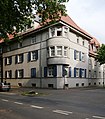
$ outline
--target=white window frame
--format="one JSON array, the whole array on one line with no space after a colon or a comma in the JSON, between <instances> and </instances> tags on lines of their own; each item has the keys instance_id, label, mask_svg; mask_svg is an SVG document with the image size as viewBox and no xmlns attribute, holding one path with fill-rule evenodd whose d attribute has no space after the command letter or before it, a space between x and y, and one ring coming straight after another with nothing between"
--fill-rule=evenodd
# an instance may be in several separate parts
<instances>
[{"instance_id":1,"label":"white window frame","mask_svg":"<svg viewBox=\"0 0 105 119\"><path fill-rule=\"evenodd\" d=\"M36 36L35 36L31 38L31 44L35 44L36 42Z\"/></svg>"},{"instance_id":2,"label":"white window frame","mask_svg":"<svg viewBox=\"0 0 105 119\"><path fill-rule=\"evenodd\" d=\"M76 51L76 60L79 60L79 51Z\"/></svg>"},{"instance_id":3,"label":"white window frame","mask_svg":"<svg viewBox=\"0 0 105 119\"><path fill-rule=\"evenodd\" d=\"M17 57L17 62L20 63L22 62L22 55L24 54L19 54Z\"/></svg>"},{"instance_id":4,"label":"white window frame","mask_svg":"<svg viewBox=\"0 0 105 119\"><path fill-rule=\"evenodd\" d=\"M80 70L83 71L81 73L81 77L85 77L85 70L84 69Z\"/></svg>"},{"instance_id":5,"label":"white window frame","mask_svg":"<svg viewBox=\"0 0 105 119\"><path fill-rule=\"evenodd\" d=\"M7 61L6 64L9 65L10 63L10 57L7 57Z\"/></svg>"},{"instance_id":6,"label":"white window frame","mask_svg":"<svg viewBox=\"0 0 105 119\"><path fill-rule=\"evenodd\" d=\"M21 69L22 70L17 70L17 78L22 78L23 74L23 70Z\"/></svg>"},{"instance_id":7,"label":"white window frame","mask_svg":"<svg viewBox=\"0 0 105 119\"><path fill-rule=\"evenodd\" d=\"M10 78L10 77L11 73L10 75L11 71L6 71L6 78Z\"/></svg>"},{"instance_id":8,"label":"white window frame","mask_svg":"<svg viewBox=\"0 0 105 119\"><path fill-rule=\"evenodd\" d=\"M32 51L31 54L31 61L35 61L36 59L36 51Z\"/></svg>"},{"instance_id":9,"label":"white window frame","mask_svg":"<svg viewBox=\"0 0 105 119\"><path fill-rule=\"evenodd\" d=\"M62 26L61 26L57 27L57 28L56 32L57 36L62 36L62 31L63 33ZM58 35L58 32L60 32L60 35Z\"/></svg>"},{"instance_id":10,"label":"white window frame","mask_svg":"<svg viewBox=\"0 0 105 119\"><path fill-rule=\"evenodd\" d=\"M51 30L51 37L54 37L55 35L55 31L56 31L54 27L49 29Z\"/></svg>"},{"instance_id":11,"label":"white window frame","mask_svg":"<svg viewBox=\"0 0 105 119\"><path fill-rule=\"evenodd\" d=\"M53 77L53 70L54 70L53 66L50 66L48 69L48 77Z\"/></svg>"},{"instance_id":12,"label":"white window frame","mask_svg":"<svg viewBox=\"0 0 105 119\"><path fill-rule=\"evenodd\" d=\"M50 54L51 58L53 56L55 56L55 46L51 46L53 47L50 47Z\"/></svg>"},{"instance_id":13,"label":"white window frame","mask_svg":"<svg viewBox=\"0 0 105 119\"><path fill-rule=\"evenodd\" d=\"M79 68L76 68L76 77L79 77Z\"/></svg>"},{"instance_id":14,"label":"white window frame","mask_svg":"<svg viewBox=\"0 0 105 119\"><path fill-rule=\"evenodd\" d=\"M62 56L62 46L57 46L57 56Z\"/></svg>"},{"instance_id":15,"label":"white window frame","mask_svg":"<svg viewBox=\"0 0 105 119\"><path fill-rule=\"evenodd\" d=\"M67 57L68 55L68 47L64 46L64 56Z\"/></svg>"},{"instance_id":16,"label":"white window frame","mask_svg":"<svg viewBox=\"0 0 105 119\"><path fill-rule=\"evenodd\" d=\"M88 74L90 79L91 77L91 71L90 69L88 73L90 74Z\"/></svg>"},{"instance_id":17,"label":"white window frame","mask_svg":"<svg viewBox=\"0 0 105 119\"><path fill-rule=\"evenodd\" d=\"M18 44L18 48L21 48L22 46L22 42L19 42Z\"/></svg>"},{"instance_id":18,"label":"white window frame","mask_svg":"<svg viewBox=\"0 0 105 119\"><path fill-rule=\"evenodd\" d=\"M85 53L82 52L82 61L85 61Z\"/></svg>"}]
</instances>

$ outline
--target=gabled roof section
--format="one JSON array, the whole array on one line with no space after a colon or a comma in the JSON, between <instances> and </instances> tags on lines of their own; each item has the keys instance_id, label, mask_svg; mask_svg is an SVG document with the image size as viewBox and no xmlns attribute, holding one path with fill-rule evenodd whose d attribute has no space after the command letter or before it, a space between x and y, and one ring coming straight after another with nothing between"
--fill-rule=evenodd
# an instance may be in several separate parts
<instances>
[{"instance_id":1,"label":"gabled roof section","mask_svg":"<svg viewBox=\"0 0 105 119\"><path fill-rule=\"evenodd\" d=\"M81 28L68 16L63 16L61 17L61 21L62 21L66 23L72 27L79 31L92 38L92 36Z\"/></svg>"},{"instance_id":2,"label":"gabled roof section","mask_svg":"<svg viewBox=\"0 0 105 119\"><path fill-rule=\"evenodd\" d=\"M96 47L100 47L100 43L98 41L94 36L90 43L91 44L95 44Z\"/></svg>"}]
</instances>

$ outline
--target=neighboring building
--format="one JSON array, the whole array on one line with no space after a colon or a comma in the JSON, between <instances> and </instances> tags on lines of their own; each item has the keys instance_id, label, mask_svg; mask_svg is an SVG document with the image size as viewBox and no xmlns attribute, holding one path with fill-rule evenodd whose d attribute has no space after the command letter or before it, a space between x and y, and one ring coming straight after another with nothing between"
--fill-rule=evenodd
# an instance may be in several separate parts
<instances>
[{"instance_id":1,"label":"neighboring building","mask_svg":"<svg viewBox=\"0 0 105 119\"><path fill-rule=\"evenodd\" d=\"M95 58L94 54L99 46L99 43L98 46L94 46L94 42L92 46L93 37L91 36L75 24L73 20L69 17L68 16L64 17L63 15L60 20L53 24L45 26L39 26L35 29L29 30L28 31L21 34L22 38L22 39L19 40L11 39L11 42L7 43L8 44L3 45L3 55L2 53L3 61L3 79L10 83L14 86L31 86L43 88L64 88L69 87L67 88L76 87L80 87L92 85L100 85L101 83L102 73L101 69L99 65L95 67L94 68L93 63ZM90 49L92 50L89 50L89 43L90 45ZM99 75L97 77L97 73L98 71ZM93 46L95 49L94 51ZM91 64L89 63L92 62ZM94 73L94 78L93 76Z\"/></svg>"},{"instance_id":2,"label":"neighboring building","mask_svg":"<svg viewBox=\"0 0 105 119\"><path fill-rule=\"evenodd\" d=\"M100 48L100 44L97 40L97 39L93 37L94 38L90 41L89 48L89 71L88 75L89 79L89 85L102 85L100 86L104 85L104 77L105 79L104 72L105 72L104 69L104 65L100 65L99 61L98 63L96 59L98 49Z\"/></svg>"}]
</instances>

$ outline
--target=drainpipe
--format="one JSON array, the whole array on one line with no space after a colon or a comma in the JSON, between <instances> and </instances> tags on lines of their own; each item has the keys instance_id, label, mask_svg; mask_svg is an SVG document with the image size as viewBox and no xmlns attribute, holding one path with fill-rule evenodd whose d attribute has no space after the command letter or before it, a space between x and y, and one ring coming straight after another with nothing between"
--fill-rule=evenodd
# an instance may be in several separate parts
<instances>
[{"instance_id":1,"label":"drainpipe","mask_svg":"<svg viewBox=\"0 0 105 119\"><path fill-rule=\"evenodd\" d=\"M1 82L3 82L3 60L2 53L0 57L1 61Z\"/></svg>"},{"instance_id":2,"label":"drainpipe","mask_svg":"<svg viewBox=\"0 0 105 119\"><path fill-rule=\"evenodd\" d=\"M41 58L42 50L42 45L41 47L42 43L42 35L41 33L41 37L40 48L40 61L39 65L40 73L40 88L42 88L42 64L41 60L42 56Z\"/></svg>"}]
</instances>

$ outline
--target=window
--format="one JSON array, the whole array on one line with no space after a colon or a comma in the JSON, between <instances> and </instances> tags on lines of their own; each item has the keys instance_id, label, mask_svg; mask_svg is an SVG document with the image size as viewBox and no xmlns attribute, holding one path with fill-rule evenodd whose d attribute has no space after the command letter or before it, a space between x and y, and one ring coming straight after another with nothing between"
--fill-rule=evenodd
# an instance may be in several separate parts
<instances>
[{"instance_id":1,"label":"window","mask_svg":"<svg viewBox=\"0 0 105 119\"><path fill-rule=\"evenodd\" d=\"M15 63L22 63L23 61L23 54L18 54L20 55L16 55L15 59Z\"/></svg>"},{"instance_id":2,"label":"window","mask_svg":"<svg viewBox=\"0 0 105 119\"><path fill-rule=\"evenodd\" d=\"M51 77L56 77L57 75L57 66L56 65L52 65L54 66L44 67L44 77L48 77L46 76Z\"/></svg>"},{"instance_id":3,"label":"window","mask_svg":"<svg viewBox=\"0 0 105 119\"><path fill-rule=\"evenodd\" d=\"M53 46L54 47L50 47L51 55L52 56L56 55L55 54L55 47Z\"/></svg>"},{"instance_id":4,"label":"window","mask_svg":"<svg viewBox=\"0 0 105 119\"><path fill-rule=\"evenodd\" d=\"M85 53L82 53L82 61L85 61Z\"/></svg>"},{"instance_id":5,"label":"window","mask_svg":"<svg viewBox=\"0 0 105 119\"><path fill-rule=\"evenodd\" d=\"M99 72L99 78L101 78L101 72Z\"/></svg>"},{"instance_id":6,"label":"window","mask_svg":"<svg viewBox=\"0 0 105 119\"><path fill-rule=\"evenodd\" d=\"M84 69L80 69L81 73L81 77L85 77L85 70Z\"/></svg>"},{"instance_id":7,"label":"window","mask_svg":"<svg viewBox=\"0 0 105 119\"><path fill-rule=\"evenodd\" d=\"M81 61L82 60L81 51L74 50L74 59L76 60L80 60Z\"/></svg>"},{"instance_id":8,"label":"window","mask_svg":"<svg viewBox=\"0 0 105 119\"><path fill-rule=\"evenodd\" d=\"M89 70L89 78L91 78L91 70Z\"/></svg>"},{"instance_id":9,"label":"window","mask_svg":"<svg viewBox=\"0 0 105 119\"><path fill-rule=\"evenodd\" d=\"M79 45L79 36L77 34L77 42Z\"/></svg>"},{"instance_id":10,"label":"window","mask_svg":"<svg viewBox=\"0 0 105 119\"><path fill-rule=\"evenodd\" d=\"M36 36L33 36L31 39L31 44L37 43L36 42Z\"/></svg>"},{"instance_id":11,"label":"window","mask_svg":"<svg viewBox=\"0 0 105 119\"><path fill-rule=\"evenodd\" d=\"M83 47L85 44L85 40L83 40L82 43Z\"/></svg>"},{"instance_id":12,"label":"window","mask_svg":"<svg viewBox=\"0 0 105 119\"><path fill-rule=\"evenodd\" d=\"M36 68L31 68L31 78L35 78L36 76Z\"/></svg>"},{"instance_id":13,"label":"window","mask_svg":"<svg viewBox=\"0 0 105 119\"><path fill-rule=\"evenodd\" d=\"M74 68L74 77L79 77L79 68Z\"/></svg>"},{"instance_id":14,"label":"window","mask_svg":"<svg viewBox=\"0 0 105 119\"><path fill-rule=\"evenodd\" d=\"M30 61L34 61L38 60L38 50L34 51L32 51L28 53L28 63Z\"/></svg>"},{"instance_id":15,"label":"window","mask_svg":"<svg viewBox=\"0 0 105 119\"><path fill-rule=\"evenodd\" d=\"M55 36L55 28L51 28L51 37Z\"/></svg>"},{"instance_id":16,"label":"window","mask_svg":"<svg viewBox=\"0 0 105 119\"><path fill-rule=\"evenodd\" d=\"M67 51L68 47L64 47L64 56L67 56Z\"/></svg>"},{"instance_id":17,"label":"window","mask_svg":"<svg viewBox=\"0 0 105 119\"><path fill-rule=\"evenodd\" d=\"M95 70L94 72L94 78L98 77L97 76L97 74Z\"/></svg>"},{"instance_id":18,"label":"window","mask_svg":"<svg viewBox=\"0 0 105 119\"><path fill-rule=\"evenodd\" d=\"M19 42L18 44L18 48L21 48L22 46L22 42Z\"/></svg>"},{"instance_id":19,"label":"window","mask_svg":"<svg viewBox=\"0 0 105 119\"><path fill-rule=\"evenodd\" d=\"M64 33L67 38L68 32L68 27L66 26L64 26Z\"/></svg>"},{"instance_id":20,"label":"window","mask_svg":"<svg viewBox=\"0 0 105 119\"><path fill-rule=\"evenodd\" d=\"M62 46L57 46L57 55L60 56L62 55Z\"/></svg>"},{"instance_id":21,"label":"window","mask_svg":"<svg viewBox=\"0 0 105 119\"><path fill-rule=\"evenodd\" d=\"M53 77L53 69L54 71L53 67L54 66L48 68L48 75L49 77Z\"/></svg>"},{"instance_id":22,"label":"window","mask_svg":"<svg viewBox=\"0 0 105 119\"><path fill-rule=\"evenodd\" d=\"M23 76L24 70L22 69L18 70L16 70L16 78L23 78Z\"/></svg>"},{"instance_id":23,"label":"window","mask_svg":"<svg viewBox=\"0 0 105 119\"><path fill-rule=\"evenodd\" d=\"M61 27L57 27L57 36L62 36L62 28Z\"/></svg>"},{"instance_id":24,"label":"window","mask_svg":"<svg viewBox=\"0 0 105 119\"><path fill-rule=\"evenodd\" d=\"M7 46L7 51L11 51L11 47L9 46Z\"/></svg>"},{"instance_id":25,"label":"window","mask_svg":"<svg viewBox=\"0 0 105 119\"><path fill-rule=\"evenodd\" d=\"M76 59L79 60L79 51L76 51Z\"/></svg>"},{"instance_id":26,"label":"window","mask_svg":"<svg viewBox=\"0 0 105 119\"><path fill-rule=\"evenodd\" d=\"M31 60L36 60L36 52L32 51L34 52L31 52Z\"/></svg>"},{"instance_id":27,"label":"window","mask_svg":"<svg viewBox=\"0 0 105 119\"><path fill-rule=\"evenodd\" d=\"M10 70L8 71L6 71L5 74L5 78L11 78L12 76L12 71Z\"/></svg>"},{"instance_id":28,"label":"window","mask_svg":"<svg viewBox=\"0 0 105 119\"><path fill-rule=\"evenodd\" d=\"M12 62L12 57L10 56L11 57L6 57L5 60L5 65L10 65Z\"/></svg>"}]
</instances>

